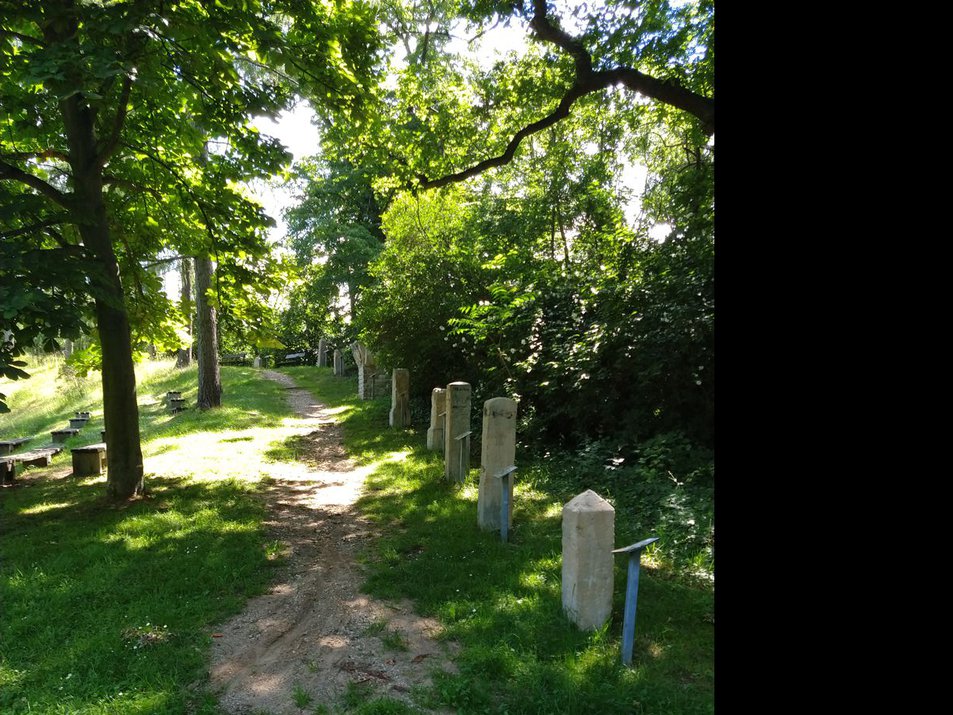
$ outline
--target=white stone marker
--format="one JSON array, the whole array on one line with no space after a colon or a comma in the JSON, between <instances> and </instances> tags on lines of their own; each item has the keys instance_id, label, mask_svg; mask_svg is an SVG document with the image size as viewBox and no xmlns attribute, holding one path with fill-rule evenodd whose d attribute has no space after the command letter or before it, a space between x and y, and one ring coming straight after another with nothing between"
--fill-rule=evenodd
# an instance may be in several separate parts
<instances>
[{"instance_id":1,"label":"white stone marker","mask_svg":"<svg viewBox=\"0 0 953 715\"><path fill-rule=\"evenodd\" d=\"M262 364L262 360L261 356L256 356L253 361L253 367L256 368L261 368Z\"/></svg>"},{"instance_id":2,"label":"white stone marker","mask_svg":"<svg viewBox=\"0 0 953 715\"><path fill-rule=\"evenodd\" d=\"M453 382L446 387L445 444L445 478L463 482L467 475L469 468L469 436L463 437L470 432L470 421L471 387L469 383L463 382Z\"/></svg>"},{"instance_id":3,"label":"white stone marker","mask_svg":"<svg viewBox=\"0 0 953 715\"><path fill-rule=\"evenodd\" d=\"M427 432L427 448L434 451L441 451L445 449L445 439L444 435L445 429L446 390L440 387L432 389L430 426Z\"/></svg>"},{"instance_id":4,"label":"white stone marker","mask_svg":"<svg viewBox=\"0 0 953 715\"><path fill-rule=\"evenodd\" d=\"M587 490L564 505L562 513L562 605L567 615L581 630L595 630L601 627L611 615L613 584L614 508L592 490Z\"/></svg>"},{"instance_id":5,"label":"white stone marker","mask_svg":"<svg viewBox=\"0 0 953 715\"><path fill-rule=\"evenodd\" d=\"M409 395L409 370L402 368L394 368L392 374L392 406L389 415L389 423L391 427L404 428L410 426Z\"/></svg>"},{"instance_id":6,"label":"white stone marker","mask_svg":"<svg viewBox=\"0 0 953 715\"><path fill-rule=\"evenodd\" d=\"M333 352L333 360L334 376L342 377L344 373L343 356L340 349L335 349Z\"/></svg>"},{"instance_id":7,"label":"white stone marker","mask_svg":"<svg viewBox=\"0 0 953 715\"><path fill-rule=\"evenodd\" d=\"M317 367L327 367L327 340L323 337L319 339L318 346Z\"/></svg>"},{"instance_id":8,"label":"white stone marker","mask_svg":"<svg viewBox=\"0 0 953 715\"><path fill-rule=\"evenodd\" d=\"M482 530L499 530L501 526L501 511L503 496L503 480L495 476L506 468L514 465L515 455L517 405L514 400L504 397L496 397L485 401L483 411L482 444L478 502L478 525ZM508 499L508 523L512 523L512 479L507 479Z\"/></svg>"}]
</instances>

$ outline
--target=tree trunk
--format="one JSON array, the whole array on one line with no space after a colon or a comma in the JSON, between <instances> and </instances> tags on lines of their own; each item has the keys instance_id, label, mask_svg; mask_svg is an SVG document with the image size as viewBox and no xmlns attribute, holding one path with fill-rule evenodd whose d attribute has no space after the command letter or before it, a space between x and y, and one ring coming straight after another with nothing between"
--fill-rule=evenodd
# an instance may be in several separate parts
<instances>
[{"instance_id":1,"label":"tree trunk","mask_svg":"<svg viewBox=\"0 0 953 715\"><path fill-rule=\"evenodd\" d=\"M143 461L141 453L135 371L132 356L131 333L117 261L113 247L102 191L102 168L98 161L92 111L81 94L75 93L60 101L69 149L69 159L73 173L75 203L73 212L83 243L94 256L94 264L89 276L93 293L102 355L102 378L104 417L107 433L108 466L107 479L107 495L116 500L128 499L143 491Z\"/></svg>"},{"instance_id":2,"label":"tree trunk","mask_svg":"<svg viewBox=\"0 0 953 715\"><path fill-rule=\"evenodd\" d=\"M191 260L184 256L181 260L180 271L181 283L180 306L187 323L187 331L189 336L193 336L192 290L192 283ZM190 338L189 344L177 351L176 368L184 368L191 365L191 355L192 347Z\"/></svg>"},{"instance_id":3,"label":"tree trunk","mask_svg":"<svg viewBox=\"0 0 953 715\"><path fill-rule=\"evenodd\" d=\"M212 267L211 259L207 257L195 257L196 308L196 319L198 354L198 407L203 410L220 406L222 392L218 359L217 317L215 309L208 299L208 293L211 287Z\"/></svg>"}]
</instances>

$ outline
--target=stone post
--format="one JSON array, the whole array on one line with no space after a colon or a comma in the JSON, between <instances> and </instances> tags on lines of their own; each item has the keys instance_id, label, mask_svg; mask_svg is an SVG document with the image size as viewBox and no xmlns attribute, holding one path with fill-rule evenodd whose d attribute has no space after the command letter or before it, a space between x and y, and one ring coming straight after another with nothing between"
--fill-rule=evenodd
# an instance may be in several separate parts
<instances>
[{"instance_id":1,"label":"stone post","mask_svg":"<svg viewBox=\"0 0 953 715\"><path fill-rule=\"evenodd\" d=\"M261 356L256 356L253 360L253 367L256 368L261 368L262 366L262 360Z\"/></svg>"},{"instance_id":2,"label":"stone post","mask_svg":"<svg viewBox=\"0 0 953 715\"><path fill-rule=\"evenodd\" d=\"M503 480L495 476L506 468L514 465L515 459L516 425L517 404L514 400L504 397L498 397L485 401L483 411L482 444L478 499L478 525L483 530L500 530L502 526L501 508L503 500ZM507 524L512 523L512 479L505 480L508 493L508 507Z\"/></svg>"},{"instance_id":3,"label":"stone post","mask_svg":"<svg viewBox=\"0 0 953 715\"><path fill-rule=\"evenodd\" d=\"M317 367L327 367L327 340L323 337L318 340L318 346Z\"/></svg>"},{"instance_id":4,"label":"stone post","mask_svg":"<svg viewBox=\"0 0 953 715\"><path fill-rule=\"evenodd\" d=\"M340 377L344 375L343 355L340 349L335 349L333 353L333 364L334 376Z\"/></svg>"},{"instance_id":5,"label":"stone post","mask_svg":"<svg viewBox=\"0 0 953 715\"><path fill-rule=\"evenodd\" d=\"M613 584L614 508L592 490L587 490L564 505L562 514L562 606L567 616L582 630L595 630L601 627L611 615Z\"/></svg>"},{"instance_id":6,"label":"stone post","mask_svg":"<svg viewBox=\"0 0 953 715\"><path fill-rule=\"evenodd\" d=\"M469 468L469 436L464 437L470 430L471 387L469 383L463 382L453 382L446 387L445 444L445 478L463 482L467 475Z\"/></svg>"},{"instance_id":7,"label":"stone post","mask_svg":"<svg viewBox=\"0 0 953 715\"><path fill-rule=\"evenodd\" d=\"M376 366L373 356L365 346L357 342L350 345L358 370L358 395L361 400L369 399L373 392L372 378L376 370Z\"/></svg>"},{"instance_id":8,"label":"stone post","mask_svg":"<svg viewBox=\"0 0 953 715\"><path fill-rule=\"evenodd\" d=\"M392 374L392 406L389 415L389 423L391 427L404 428L410 426L409 393L409 370L402 368L394 368Z\"/></svg>"},{"instance_id":9,"label":"stone post","mask_svg":"<svg viewBox=\"0 0 953 715\"><path fill-rule=\"evenodd\" d=\"M444 435L445 429L446 390L440 387L432 389L430 425L427 432L427 448L434 451L441 451L445 450L445 439Z\"/></svg>"}]
</instances>

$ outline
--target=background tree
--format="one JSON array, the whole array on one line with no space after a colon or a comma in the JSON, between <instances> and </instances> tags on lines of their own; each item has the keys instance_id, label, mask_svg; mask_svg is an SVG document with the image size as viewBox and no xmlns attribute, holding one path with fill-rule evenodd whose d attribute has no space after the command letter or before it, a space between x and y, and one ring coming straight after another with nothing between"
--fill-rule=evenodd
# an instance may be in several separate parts
<instances>
[{"instance_id":1,"label":"background tree","mask_svg":"<svg viewBox=\"0 0 953 715\"><path fill-rule=\"evenodd\" d=\"M211 259L207 256L195 257L197 332L198 360L198 407L203 410L220 406L222 390L218 358L218 333L216 309L214 305L214 296L210 296L213 270Z\"/></svg>"},{"instance_id":2,"label":"background tree","mask_svg":"<svg viewBox=\"0 0 953 715\"><path fill-rule=\"evenodd\" d=\"M94 305L102 357L104 407L110 463L106 491L115 498L127 498L142 491L142 472L130 322L120 267L120 254L145 261L157 254L144 241L162 231L159 241L186 255L203 253L201 243L216 244L217 254L261 251L265 214L233 187L242 180L273 175L287 158L278 143L260 136L249 124L250 116L277 112L292 100L291 76L321 91L322 99L350 112L374 59L376 31L373 11L358 2L340 6L292 2L201 5L193 2L80 3L64 0L30 4L0 0L0 179L5 187L20 184L31 213L6 217L2 230L31 239L21 250L52 250L48 228L69 226L59 247L78 277L86 278ZM202 163L203 150L208 136L220 141L221 151ZM25 328L23 320L13 317L11 326L16 339ZM116 228L135 225L127 246Z\"/></svg>"},{"instance_id":3,"label":"background tree","mask_svg":"<svg viewBox=\"0 0 953 715\"><path fill-rule=\"evenodd\" d=\"M425 63L419 59L421 33L404 47L417 58L398 72L397 88L383 96L380 120L354 148L354 160L391 167L391 177L377 180L378 189L461 187L448 193L398 196L384 215L385 248L369 270L376 283L366 289L358 321L363 335L391 366L402 365L422 375L418 398L452 378L472 381L476 400L502 393L520 398L526 439L547 445L604 444L611 453L630 453L651 436L676 431L703 445L711 443L713 404L713 189L711 3L580 6L560 19L551 5L533 4L474 3L462 8L477 35L494 22L523 19L535 39L521 55L512 54L488 68L451 52L450 44L431 44ZM634 161L649 168L643 195L631 195L620 179ZM457 11L449 8L436 21L449 37ZM428 14L433 6L418 4L410 10ZM630 203L641 198L641 213Z\"/></svg>"},{"instance_id":4,"label":"background tree","mask_svg":"<svg viewBox=\"0 0 953 715\"><path fill-rule=\"evenodd\" d=\"M180 308L185 324L185 333L187 337L186 346L178 348L176 355L176 367L183 368L190 366L192 359L193 309L192 311L193 300L192 281L193 269L192 260L186 257L179 258L180 292Z\"/></svg>"}]
</instances>

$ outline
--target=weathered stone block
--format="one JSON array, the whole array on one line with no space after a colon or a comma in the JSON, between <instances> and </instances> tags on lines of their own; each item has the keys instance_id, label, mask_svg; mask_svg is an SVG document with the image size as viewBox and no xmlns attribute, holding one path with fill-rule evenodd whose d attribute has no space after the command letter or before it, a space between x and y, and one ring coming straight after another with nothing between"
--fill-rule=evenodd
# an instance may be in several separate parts
<instances>
[{"instance_id":1,"label":"weathered stone block","mask_svg":"<svg viewBox=\"0 0 953 715\"><path fill-rule=\"evenodd\" d=\"M51 431L51 441L54 443L64 443L69 438L79 433L79 428L70 428L68 429Z\"/></svg>"},{"instance_id":2,"label":"weathered stone block","mask_svg":"<svg viewBox=\"0 0 953 715\"><path fill-rule=\"evenodd\" d=\"M564 505L562 513L562 604L567 616L582 630L595 630L605 624L611 614L613 583L614 507L591 490L587 490Z\"/></svg>"},{"instance_id":3,"label":"weathered stone block","mask_svg":"<svg viewBox=\"0 0 953 715\"><path fill-rule=\"evenodd\" d=\"M262 366L262 360L261 356L256 356L253 360L253 367L256 368L261 368Z\"/></svg>"},{"instance_id":4,"label":"weathered stone block","mask_svg":"<svg viewBox=\"0 0 953 715\"><path fill-rule=\"evenodd\" d=\"M318 344L317 367L327 367L327 340L324 338L320 338Z\"/></svg>"},{"instance_id":5,"label":"weathered stone block","mask_svg":"<svg viewBox=\"0 0 953 715\"><path fill-rule=\"evenodd\" d=\"M71 450L73 471L73 476L85 476L102 473L103 464L106 450L105 446L90 446L78 448Z\"/></svg>"},{"instance_id":6,"label":"weathered stone block","mask_svg":"<svg viewBox=\"0 0 953 715\"><path fill-rule=\"evenodd\" d=\"M394 368L392 374L392 390L391 394L392 404L389 416L389 423L391 427L404 428L410 426L409 393L409 370L402 368Z\"/></svg>"},{"instance_id":7,"label":"weathered stone block","mask_svg":"<svg viewBox=\"0 0 953 715\"><path fill-rule=\"evenodd\" d=\"M358 369L358 393L359 399L370 399L374 394L374 390L375 386L374 382L377 371L376 362L371 352L361 343L355 342L350 346Z\"/></svg>"},{"instance_id":8,"label":"weathered stone block","mask_svg":"<svg viewBox=\"0 0 953 715\"><path fill-rule=\"evenodd\" d=\"M445 448L445 440L444 436L445 428L445 421L446 389L437 387L432 390L431 405L430 426L427 432L427 448L434 451L443 451Z\"/></svg>"},{"instance_id":9,"label":"weathered stone block","mask_svg":"<svg viewBox=\"0 0 953 715\"><path fill-rule=\"evenodd\" d=\"M464 382L453 382L446 387L445 444L445 477L460 482L464 481L469 471L469 436L463 436L470 432L471 384Z\"/></svg>"},{"instance_id":10,"label":"weathered stone block","mask_svg":"<svg viewBox=\"0 0 953 715\"><path fill-rule=\"evenodd\" d=\"M478 498L478 525L484 530L498 530L502 527L501 512L503 497L503 481L495 476L507 467L514 465L515 455L517 403L513 400L502 396L485 401L483 411L482 443L480 475ZM508 523L512 523L512 477L506 480L508 492Z\"/></svg>"},{"instance_id":11,"label":"weathered stone block","mask_svg":"<svg viewBox=\"0 0 953 715\"><path fill-rule=\"evenodd\" d=\"M344 375L344 370L343 355L340 349L335 349L333 352L333 371L334 376L341 377Z\"/></svg>"}]
</instances>

